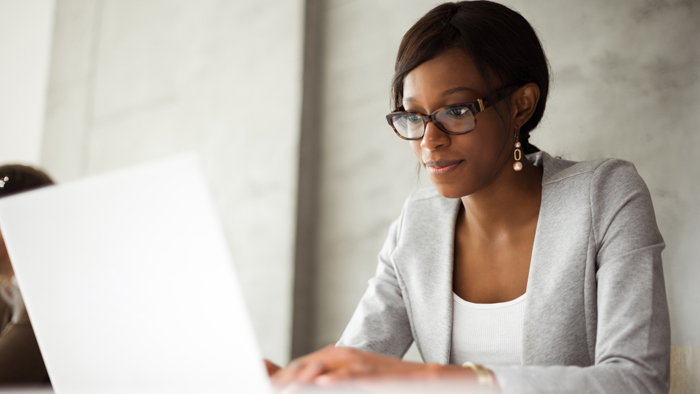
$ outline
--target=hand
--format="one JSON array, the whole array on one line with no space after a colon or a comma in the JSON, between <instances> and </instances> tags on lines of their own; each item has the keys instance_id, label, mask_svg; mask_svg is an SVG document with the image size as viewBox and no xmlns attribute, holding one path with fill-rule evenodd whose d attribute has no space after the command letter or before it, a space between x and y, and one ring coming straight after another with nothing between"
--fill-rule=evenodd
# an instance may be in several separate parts
<instances>
[{"instance_id":1,"label":"hand","mask_svg":"<svg viewBox=\"0 0 700 394\"><path fill-rule=\"evenodd\" d=\"M267 359L263 359L265 364L266 369L269 377L271 377L278 371L282 369L280 366L274 363Z\"/></svg>"},{"instance_id":2,"label":"hand","mask_svg":"<svg viewBox=\"0 0 700 394\"><path fill-rule=\"evenodd\" d=\"M273 382L278 385L284 386L292 383L302 385L313 384L321 386L326 386L350 380L360 379L383 380L399 379L404 380L431 380L447 378L468 380L472 383L476 381L476 375L473 370L456 366L447 366L436 364L426 364L403 361L399 358L381 355L344 347L329 346L321 350L293 361L285 368L273 374Z\"/></svg>"}]
</instances>

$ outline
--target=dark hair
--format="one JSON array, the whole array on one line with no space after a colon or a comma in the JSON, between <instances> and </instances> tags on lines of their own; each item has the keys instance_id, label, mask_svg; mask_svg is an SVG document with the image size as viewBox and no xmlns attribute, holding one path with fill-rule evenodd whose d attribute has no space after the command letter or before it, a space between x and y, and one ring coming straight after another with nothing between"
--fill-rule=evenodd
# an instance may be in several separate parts
<instances>
[{"instance_id":1,"label":"dark hair","mask_svg":"<svg viewBox=\"0 0 700 394\"><path fill-rule=\"evenodd\" d=\"M26 191L54 184L54 183L48 175L41 171L32 167L16 164L0 166L0 191L0 198Z\"/></svg>"},{"instance_id":2,"label":"dark hair","mask_svg":"<svg viewBox=\"0 0 700 394\"><path fill-rule=\"evenodd\" d=\"M521 86L532 81L539 86L540 96L537 106L531 117L520 129L520 139L524 153L532 153L540 150L528 142L529 134L541 120L545 109L549 86L549 67L540 42L532 26L517 12L503 5L489 1L461 1L461 2L441 4L430 11L410 28L401 41L395 65L395 73L392 83L392 94L394 109L402 106L404 80L407 74L415 68L446 50L456 48L462 49L469 55L486 84L488 101L495 101L495 89L512 85ZM493 87L489 75L496 76L498 86Z\"/></svg>"}]
</instances>

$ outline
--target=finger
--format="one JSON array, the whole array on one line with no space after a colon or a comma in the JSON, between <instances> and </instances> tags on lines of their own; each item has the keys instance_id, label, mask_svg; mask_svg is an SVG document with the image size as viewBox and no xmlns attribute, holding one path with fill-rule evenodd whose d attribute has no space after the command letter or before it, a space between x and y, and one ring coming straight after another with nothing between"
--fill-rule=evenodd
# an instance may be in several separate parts
<instances>
[{"instance_id":1,"label":"finger","mask_svg":"<svg viewBox=\"0 0 700 394\"><path fill-rule=\"evenodd\" d=\"M270 361L271 360L264 359L265 366L269 377L270 376L271 376L282 368L280 366Z\"/></svg>"},{"instance_id":2,"label":"finger","mask_svg":"<svg viewBox=\"0 0 700 394\"><path fill-rule=\"evenodd\" d=\"M349 368L340 368L322 375L314 379L313 383L318 386L323 387L333 386L342 383L347 382L354 379L358 377L358 372Z\"/></svg>"},{"instance_id":3,"label":"finger","mask_svg":"<svg viewBox=\"0 0 700 394\"><path fill-rule=\"evenodd\" d=\"M286 367L276 372L273 377L274 382L281 385L285 385L298 380L300 376L309 364L316 362L320 362L323 366L324 371L330 370L342 367L347 361L348 357L356 353L355 349L336 347L332 344L322 349L293 361ZM311 370L305 372L305 376L309 376L313 377L318 376L319 372L315 372L318 366L314 366Z\"/></svg>"},{"instance_id":4,"label":"finger","mask_svg":"<svg viewBox=\"0 0 700 394\"><path fill-rule=\"evenodd\" d=\"M341 369L352 363L356 362L363 357L365 353L352 348L344 347L336 347L332 345L329 345L319 352L317 360L322 361L327 370Z\"/></svg>"},{"instance_id":5,"label":"finger","mask_svg":"<svg viewBox=\"0 0 700 394\"><path fill-rule=\"evenodd\" d=\"M296 382L303 384L308 384L312 382L316 378L322 375L326 370L326 369L322 361L314 361L309 363L300 371L296 377Z\"/></svg>"},{"instance_id":6,"label":"finger","mask_svg":"<svg viewBox=\"0 0 700 394\"><path fill-rule=\"evenodd\" d=\"M284 368L276 372L272 378L275 382L283 385L288 383L294 381L297 374L304 368L305 363L302 359L298 359L293 361Z\"/></svg>"}]
</instances>

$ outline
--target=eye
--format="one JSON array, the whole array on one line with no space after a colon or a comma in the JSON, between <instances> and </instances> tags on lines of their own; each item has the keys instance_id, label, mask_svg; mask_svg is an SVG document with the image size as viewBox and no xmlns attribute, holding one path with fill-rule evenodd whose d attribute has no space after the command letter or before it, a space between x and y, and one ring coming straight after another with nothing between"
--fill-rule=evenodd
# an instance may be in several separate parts
<instances>
[{"instance_id":1,"label":"eye","mask_svg":"<svg viewBox=\"0 0 700 394\"><path fill-rule=\"evenodd\" d=\"M410 114L410 113L405 116L405 117L408 123L415 124L420 123L423 121L421 117L415 114Z\"/></svg>"},{"instance_id":2,"label":"eye","mask_svg":"<svg viewBox=\"0 0 700 394\"><path fill-rule=\"evenodd\" d=\"M466 117L471 115L471 111L468 107L464 106L465 107L455 107L447 109L443 112L448 116L454 118L459 118Z\"/></svg>"}]
</instances>

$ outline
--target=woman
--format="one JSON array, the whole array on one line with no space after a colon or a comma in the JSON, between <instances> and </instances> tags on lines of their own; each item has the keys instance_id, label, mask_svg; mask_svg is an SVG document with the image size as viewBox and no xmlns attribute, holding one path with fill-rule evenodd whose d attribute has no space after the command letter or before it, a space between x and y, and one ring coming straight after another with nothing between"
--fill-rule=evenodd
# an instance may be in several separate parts
<instances>
[{"instance_id":1,"label":"woman","mask_svg":"<svg viewBox=\"0 0 700 394\"><path fill-rule=\"evenodd\" d=\"M15 277L1 231L0 233L0 384L11 384L48 382L49 378L26 310ZM0 167L0 198L41 187L53 184L52 180L44 173L31 167L20 165L5 165Z\"/></svg>"},{"instance_id":2,"label":"woman","mask_svg":"<svg viewBox=\"0 0 700 394\"><path fill-rule=\"evenodd\" d=\"M501 388L505 392L668 392L669 381L670 328L660 254L665 245L655 222L649 191L631 163L612 159L577 163L554 158L529 143L529 134L543 117L550 82L547 61L535 32L523 17L503 5L485 1L446 3L431 10L406 33L399 48L393 83L393 99L396 110L386 117L396 133L408 142L436 189L417 191L408 198L380 253L377 272L338 344L297 360L281 371L269 368L277 382L328 383L351 378L388 377L403 378L458 377ZM414 341L426 364L410 363L399 360Z\"/></svg>"}]
</instances>

